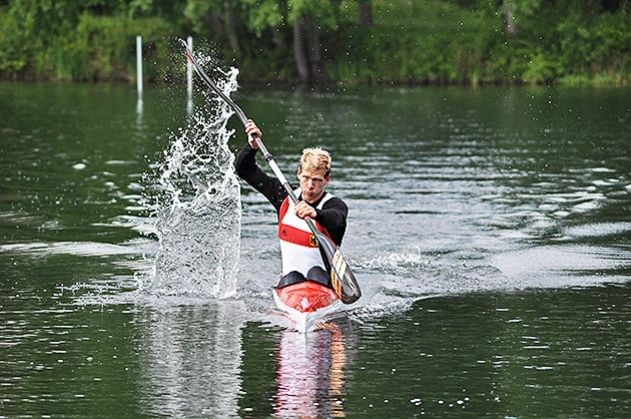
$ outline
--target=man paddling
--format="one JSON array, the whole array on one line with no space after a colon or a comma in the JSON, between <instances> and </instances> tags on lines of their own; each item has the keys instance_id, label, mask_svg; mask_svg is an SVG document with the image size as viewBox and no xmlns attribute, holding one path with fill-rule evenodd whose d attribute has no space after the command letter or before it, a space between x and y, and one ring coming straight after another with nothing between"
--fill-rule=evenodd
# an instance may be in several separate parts
<instances>
[{"instance_id":1,"label":"man paddling","mask_svg":"<svg viewBox=\"0 0 631 419\"><path fill-rule=\"evenodd\" d=\"M262 132L253 121L249 120L245 130L250 139L237 155L235 163L237 174L249 184L266 197L276 210L278 215L279 227L278 232L281 246L282 260L282 277L277 286L282 287L310 279L332 288L330 276L327 270L327 265L323 259L316 239L304 220L308 218L314 221L318 230L327 235L339 247L346 229L347 207L342 200L325 191L331 179L331 158L328 152L319 148L308 148L304 150L300 159L300 165L297 173L300 187L294 191L299 201L295 206L289 197L288 193L277 178L266 175L257 164L255 158L258 148L255 139L262 137Z\"/></svg>"}]
</instances>

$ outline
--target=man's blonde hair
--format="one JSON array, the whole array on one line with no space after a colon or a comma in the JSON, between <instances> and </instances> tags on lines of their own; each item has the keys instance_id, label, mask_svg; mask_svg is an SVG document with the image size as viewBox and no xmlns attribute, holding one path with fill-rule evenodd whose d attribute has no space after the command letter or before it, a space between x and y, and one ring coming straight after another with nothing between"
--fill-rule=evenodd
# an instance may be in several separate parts
<instances>
[{"instance_id":1,"label":"man's blonde hair","mask_svg":"<svg viewBox=\"0 0 631 419\"><path fill-rule=\"evenodd\" d=\"M300 165L299 172L302 172L303 170L312 171L324 169L326 176L329 176L331 172L332 160L329 152L319 147L313 148L305 148L300 159Z\"/></svg>"}]
</instances>

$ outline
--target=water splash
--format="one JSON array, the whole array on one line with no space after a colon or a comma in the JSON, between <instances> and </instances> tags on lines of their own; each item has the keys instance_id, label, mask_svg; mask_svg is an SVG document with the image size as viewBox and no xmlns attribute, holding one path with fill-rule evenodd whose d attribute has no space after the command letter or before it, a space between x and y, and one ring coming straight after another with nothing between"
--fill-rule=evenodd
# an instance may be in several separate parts
<instances>
[{"instance_id":1,"label":"water splash","mask_svg":"<svg viewBox=\"0 0 631 419\"><path fill-rule=\"evenodd\" d=\"M155 295L198 295L220 298L230 297L236 293L236 271L238 267L241 212L239 184L233 169L234 157L228 147L228 141L234 132L225 128L232 111L210 92L198 91L204 98L204 105L189 118L188 125L170 136L170 146L164 153L164 159L156 166L147 198L150 208L157 219L156 230L160 245L151 274L142 280L141 289ZM233 68L217 81L217 85L228 95L236 90L238 70Z\"/></svg>"}]
</instances>

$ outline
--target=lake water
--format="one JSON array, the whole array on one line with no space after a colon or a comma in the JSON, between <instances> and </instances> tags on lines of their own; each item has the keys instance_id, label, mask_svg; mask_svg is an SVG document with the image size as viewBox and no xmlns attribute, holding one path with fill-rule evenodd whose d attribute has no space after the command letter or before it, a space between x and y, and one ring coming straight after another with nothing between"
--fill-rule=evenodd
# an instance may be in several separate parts
<instances>
[{"instance_id":1,"label":"lake water","mask_svg":"<svg viewBox=\"0 0 631 419\"><path fill-rule=\"evenodd\" d=\"M194 240L217 240L218 229L240 235L240 241L224 241L228 261L236 265L219 272L199 257L169 269L196 268L185 275L167 277L168 293L147 287L159 253L155 217L149 214L146 198L160 188L149 174L159 172L175 138L188 138L177 129L191 127L184 93L175 88L148 88L141 107L128 85L0 84L0 416L34 416L317 417L514 416L631 417L631 89L382 87L309 92L245 87L235 97L245 111L263 127L266 143L287 175L295 173L301 149L316 144L331 150L334 161L332 191L350 205L349 224L343 248L365 293L344 317L320 331L302 335L287 329L268 309L273 306L270 289L281 269L272 207L242 183L240 209L200 222L188 241L182 230L168 254L195 255ZM237 280L228 298L217 299L208 278L220 283L223 277ZM245 141L242 130L233 119L228 126L238 130L228 145L235 152ZM203 107L203 98L197 97L195 110Z\"/></svg>"}]
</instances>

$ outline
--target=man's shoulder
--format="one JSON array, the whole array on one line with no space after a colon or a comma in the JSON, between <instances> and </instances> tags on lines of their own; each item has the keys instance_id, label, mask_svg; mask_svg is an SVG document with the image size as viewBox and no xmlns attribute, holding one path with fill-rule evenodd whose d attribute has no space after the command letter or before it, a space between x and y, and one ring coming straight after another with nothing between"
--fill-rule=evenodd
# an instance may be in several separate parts
<instances>
[{"instance_id":1,"label":"man's shoulder","mask_svg":"<svg viewBox=\"0 0 631 419\"><path fill-rule=\"evenodd\" d=\"M323 205L323 209L337 207L347 209L347 206L345 202L340 198L334 195L329 193L329 197Z\"/></svg>"}]
</instances>

